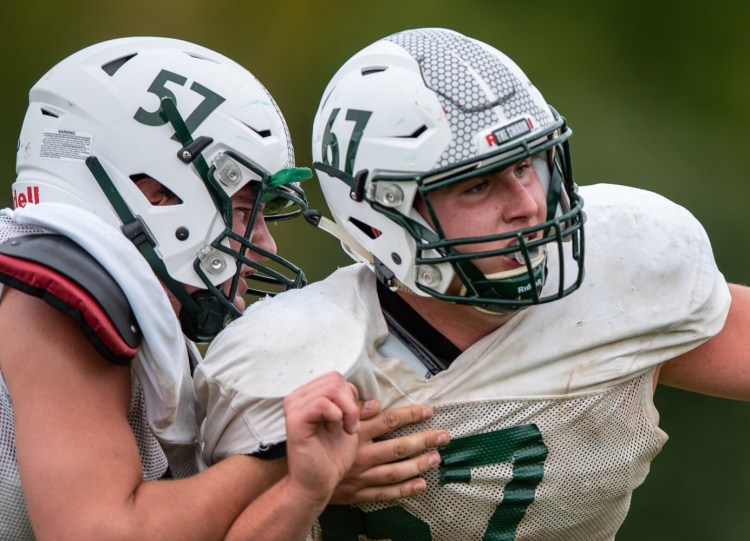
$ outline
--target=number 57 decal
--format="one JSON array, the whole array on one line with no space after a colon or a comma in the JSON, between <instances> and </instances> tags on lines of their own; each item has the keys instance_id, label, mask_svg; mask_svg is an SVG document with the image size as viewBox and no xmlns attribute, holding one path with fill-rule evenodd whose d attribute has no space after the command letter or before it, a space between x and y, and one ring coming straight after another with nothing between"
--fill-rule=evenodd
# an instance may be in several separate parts
<instances>
[{"instance_id":1,"label":"number 57 decal","mask_svg":"<svg viewBox=\"0 0 750 541\"><path fill-rule=\"evenodd\" d=\"M191 134L225 99L225 98L195 81L189 88L204 98L195 109L185 120L185 124ZM171 98L177 104L175 94L165 86L169 82L183 87L187 82L187 77L162 69L149 86L148 92L156 95L160 100L165 97ZM167 123L167 119L161 112L160 104L155 111L148 111L140 107L133 117L136 121L149 126L160 126Z\"/></svg>"},{"instance_id":2,"label":"number 57 decal","mask_svg":"<svg viewBox=\"0 0 750 541\"><path fill-rule=\"evenodd\" d=\"M471 468L507 462L513 462L513 473L511 481L505 486L503 499L490 518L482 537L483 541L514 541L517 528L530 504L534 501L536 488L543 476L544 466L548 451L537 425L529 424L477 435L453 439L448 446L441 449L443 460L440 470L440 484L471 482ZM329 506L319 519L324 541L358 541L363 534L370 540L388 539L394 541L432 541L432 535L427 524L401 507L394 507L368 512L344 506ZM436 497L440 499L440 493L436 491Z\"/></svg>"}]
</instances>

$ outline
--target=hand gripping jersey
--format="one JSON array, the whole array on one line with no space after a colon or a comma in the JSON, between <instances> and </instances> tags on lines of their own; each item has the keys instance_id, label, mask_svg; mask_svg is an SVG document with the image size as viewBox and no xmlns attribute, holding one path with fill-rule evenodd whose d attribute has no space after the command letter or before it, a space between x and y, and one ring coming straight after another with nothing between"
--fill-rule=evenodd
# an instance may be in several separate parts
<instances>
[{"instance_id":1,"label":"hand gripping jersey","mask_svg":"<svg viewBox=\"0 0 750 541\"><path fill-rule=\"evenodd\" d=\"M105 336L110 329L101 330L102 320L96 322L98 303L111 307L113 300L127 303L129 299L108 298L104 292L92 293L91 297L85 292L76 298L72 293L76 280L87 280L105 271L101 269L90 272L91 268L79 268L76 275L75 265L67 266L64 260L54 260L61 266L50 267L28 258L22 265L14 267L9 259L0 261L0 293L6 282L28 293L40 296L57 308L75 317L89 320L80 324L84 333L97 329ZM152 361L145 359L160 349L158 345L143 343L130 348L133 358L131 397L128 419L140 452L144 480L155 480L167 475L178 478L195 474L199 469L194 442L159 441L150 425L147 402L151 408L154 402L148 400L142 379L149 377L147 373ZM0 539L27 540L35 539L24 499L18 471L15 444L15 426L12 399L0 371ZM68 238L53 234L50 229L27 223L19 223L13 219L14 213L3 211L0 215L0 242L24 239L18 244L22 249L25 243L50 252L58 249L70 251L76 246ZM123 357L108 355L111 351L90 336L93 345L111 362L126 363ZM80 247L72 254L76 259L79 267L96 265ZM97 304L76 313L74 301ZM166 339L166 335L157 339L152 328L146 332L154 344ZM153 297L148 296L144 287L141 299L159 306ZM15 257L16 251L2 249L3 258ZM53 263L48 254L39 254L38 261ZM96 284L84 284L89 292L96 292ZM132 264L129 268L135 277L143 279ZM179 333L174 337L180 340L182 350L184 338ZM80 210L71 207L72 211L84 219ZM110 254L113 258L117 252L110 244ZM27 251L21 250L17 252L25 257L30 255ZM133 246L131 257L140 257ZM113 287L112 283L105 281L103 287ZM97 227L110 228L103 222ZM47 291L33 291L43 286ZM55 238L60 238L59 244L55 246ZM200 355L191 349L191 355Z\"/></svg>"},{"instance_id":2,"label":"hand gripping jersey","mask_svg":"<svg viewBox=\"0 0 750 541\"><path fill-rule=\"evenodd\" d=\"M399 434L431 427L449 429L452 443L441 449L442 465L426 474L427 492L393 502L326 509L311 535L314 539L357 541L363 539L470 541L489 539L536 541L611 541L627 513L632 491L643 482L651 462L666 441L652 398L656 366L701 344L722 328L729 305L728 287L716 267L706 233L687 211L655 194L630 188L599 185L580 188L588 210L586 279L578 292L556 302L530 307L459 355L447 369L429 377L395 354L378 300L373 275L362 265L342 268L325 280L257 304L219 336L198 369L194 380L198 398L206 412L204 458L214 462L232 453L251 453L284 439L282 397L305 380L336 367L360 387L362 398L376 396L386 407L417 403L433 404L435 415L429 423L405 428Z\"/></svg>"}]
</instances>

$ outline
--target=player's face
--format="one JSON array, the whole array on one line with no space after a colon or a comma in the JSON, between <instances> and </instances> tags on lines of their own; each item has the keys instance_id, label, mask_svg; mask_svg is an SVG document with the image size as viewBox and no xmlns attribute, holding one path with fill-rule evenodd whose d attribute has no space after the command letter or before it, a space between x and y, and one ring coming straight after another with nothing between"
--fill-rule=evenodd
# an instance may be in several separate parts
<instances>
[{"instance_id":1,"label":"player's face","mask_svg":"<svg viewBox=\"0 0 750 541\"><path fill-rule=\"evenodd\" d=\"M434 210L447 239L454 239L506 233L541 224L546 218L546 194L532 163L532 159L528 158L500 171L472 178L455 185L433 192L429 196ZM516 259L506 256L478 259L473 262L485 275L516 268L522 265ZM463 245L457 248L463 254L507 247L512 241L508 239L489 243ZM416 205L417 210L429 221L424 202L420 200ZM540 232L529 236L533 238L542 236Z\"/></svg>"},{"instance_id":2,"label":"player's face","mask_svg":"<svg viewBox=\"0 0 750 541\"><path fill-rule=\"evenodd\" d=\"M233 232L240 236L244 235L251 218L256 199L255 193L248 184L237 192L232 198L233 222L232 226ZM263 217L263 206L261 206L253 224L250 240L253 245L275 254L277 248L274 240ZM241 296L247 289L246 283L241 280L233 302L240 311L244 310L244 301ZM252 261L259 261L265 258L252 250L248 250L245 255ZM243 277L251 276L256 270L250 267L243 266ZM230 239L230 247L236 251L240 251L240 243ZM229 283L225 286L228 292Z\"/></svg>"},{"instance_id":3,"label":"player's face","mask_svg":"<svg viewBox=\"0 0 750 541\"><path fill-rule=\"evenodd\" d=\"M251 217L256 197L250 185L246 185L231 198L232 206L232 231L239 236L244 236ZM250 238L253 244L271 253L276 254L276 244L263 218L263 206L261 206L254 222ZM141 178L139 186L154 204L165 205L178 204L180 199L175 196L167 194L159 190L159 184L147 177L146 181L152 180L155 184L149 184ZM245 308L245 302L242 296L247 290L246 280L240 280L232 302L241 313ZM176 314L180 312L181 304L178 300L166 287L165 289ZM244 256L253 261L259 261L265 258L252 250L247 250ZM244 277L251 276L256 270L245 265L242 270ZM235 251L240 251L240 244L230 238L230 247ZM185 285L185 289L189 295L201 288ZM229 294L232 279L224 284L224 293Z\"/></svg>"}]
</instances>

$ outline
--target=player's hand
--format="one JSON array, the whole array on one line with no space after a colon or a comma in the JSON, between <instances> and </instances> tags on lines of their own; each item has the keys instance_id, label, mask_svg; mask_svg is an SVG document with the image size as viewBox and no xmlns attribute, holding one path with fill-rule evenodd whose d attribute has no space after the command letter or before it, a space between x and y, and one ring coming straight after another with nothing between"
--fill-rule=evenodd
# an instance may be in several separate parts
<instances>
[{"instance_id":1,"label":"player's hand","mask_svg":"<svg viewBox=\"0 0 750 541\"><path fill-rule=\"evenodd\" d=\"M363 402L360 415L359 448L352 467L335 490L330 503L341 504L388 501L410 496L426 490L426 481L418 476L440 464L440 453L434 448L446 445L450 439L447 430L428 430L377 442L372 440L401 427L426 421L432 418L432 407L417 405L388 409L378 413L378 401Z\"/></svg>"},{"instance_id":2,"label":"player's hand","mask_svg":"<svg viewBox=\"0 0 750 541\"><path fill-rule=\"evenodd\" d=\"M360 410L357 401L357 390L338 373L331 372L318 377L297 389L284 399L284 409L286 418L288 475L290 480L306 499L306 503L325 504L336 486L350 468L357 453Z\"/></svg>"}]
</instances>

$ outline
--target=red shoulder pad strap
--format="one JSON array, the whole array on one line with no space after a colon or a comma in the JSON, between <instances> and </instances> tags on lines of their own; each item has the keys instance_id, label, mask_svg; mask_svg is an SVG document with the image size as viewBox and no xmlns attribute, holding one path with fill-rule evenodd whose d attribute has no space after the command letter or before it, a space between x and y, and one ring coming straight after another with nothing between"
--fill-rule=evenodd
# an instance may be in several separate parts
<instances>
[{"instance_id":1,"label":"red shoulder pad strap","mask_svg":"<svg viewBox=\"0 0 750 541\"><path fill-rule=\"evenodd\" d=\"M87 338L102 356L115 364L128 365L138 351L142 336L127 298L113 278L95 259L76 243L66 237L53 234L36 234L19 237L0 243L0 281L15 289L42 299L50 305L75 319Z\"/></svg>"}]
</instances>

